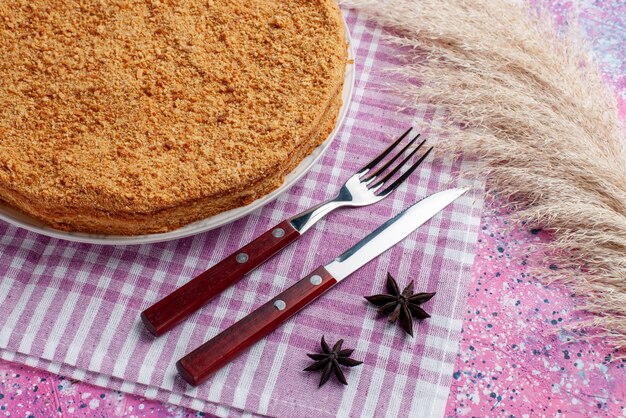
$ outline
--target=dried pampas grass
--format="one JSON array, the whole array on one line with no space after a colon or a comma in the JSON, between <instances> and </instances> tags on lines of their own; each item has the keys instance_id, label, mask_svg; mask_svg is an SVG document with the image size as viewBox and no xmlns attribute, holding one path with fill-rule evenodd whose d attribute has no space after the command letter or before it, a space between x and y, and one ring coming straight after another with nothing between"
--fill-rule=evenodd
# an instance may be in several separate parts
<instances>
[{"instance_id":1,"label":"dried pampas grass","mask_svg":"<svg viewBox=\"0 0 626 418\"><path fill-rule=\"evenodd\" d=\"M550 256L559 267L556 278L569 284L581 299L581 307L596 316L578 325L600 329L592 335L605 337L617 347L626 347L626 154L623 132L618 119L614 97L603 83L598 70L579 39L571 33L558 35L550 20L539 16L516 2L501 0L348 0L343 4L364 11L390 30L389 40L406 51L405 61L397 73L408 80L420 79L420 83L404 84L396 90L412 105L431 103L447 107L450 117L444 127L464 126L448 133L443 145L447 150L476 156L480 164L478 171L487 175L487 188L507 198L516 211L515 218L554 232L554 240L548 244Z\"/></svg>"}]
</instances>

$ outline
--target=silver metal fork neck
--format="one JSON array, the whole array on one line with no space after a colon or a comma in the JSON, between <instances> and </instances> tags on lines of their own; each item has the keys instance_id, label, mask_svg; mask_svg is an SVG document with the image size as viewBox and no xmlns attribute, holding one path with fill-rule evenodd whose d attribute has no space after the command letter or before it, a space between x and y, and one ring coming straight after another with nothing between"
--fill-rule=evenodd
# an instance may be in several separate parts
<instances>
[{"instance_id":1,"label":"silver metal fork neck","mask_svg":"<svg viewBox=\"0 0 626 418\"><path fill-rule=\"evenodd\" d=\"M330 200L321 203L289 219L292 226L302 234L312 227L318 221L327 214L337 208L344 206L350 206L354 207L363 206L374 203L384 198L387 195L376 195L374 189L368 189L368 182L360 182L360 177L365 171L360 171L347 180L345 184L341 187L336 197Z\"/></svg>"},{"instance_id":2,"label":"silver metal fork neck","mask_svg":"<svg viewBox=\"0 0 626 418\"><path fill-rule=\"evenodd\" d=\"M302 234L308 230L317 222L327 214L338 207L345 205L345 201L339 199L339 195L335 198L321 203L289 219L290 224L298 231Z\"/></svg>"}]
</instances>

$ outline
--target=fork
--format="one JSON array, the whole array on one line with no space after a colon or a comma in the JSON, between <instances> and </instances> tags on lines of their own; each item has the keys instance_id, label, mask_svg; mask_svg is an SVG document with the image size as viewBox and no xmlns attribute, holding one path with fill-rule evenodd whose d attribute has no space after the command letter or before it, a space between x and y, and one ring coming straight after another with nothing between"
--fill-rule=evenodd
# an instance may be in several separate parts
<instances>
[{"instance_id":1,"label":"fork","mask_svg":"<svg viewBox=\"0 0 626 418\"><path fill-rule=\"evenodd\" d=\"M374 170L409 134L413 128L409 129L382 152L348 179L335 197L283 221L173 292L143 311L141 317L146 328L155 336L161 335L174 327L213 298L298 238L328 213L338 208L347 206L354 207L366 206L378 202L390 194L410 176L428 155L432 150L432 146L414 163L396 179L391 181L401 168L408 165L409 161L424 144L425 140L418 145L389 172L384 174L419 138L419 133L388 161Z\"/></svg>"}]
</instances>

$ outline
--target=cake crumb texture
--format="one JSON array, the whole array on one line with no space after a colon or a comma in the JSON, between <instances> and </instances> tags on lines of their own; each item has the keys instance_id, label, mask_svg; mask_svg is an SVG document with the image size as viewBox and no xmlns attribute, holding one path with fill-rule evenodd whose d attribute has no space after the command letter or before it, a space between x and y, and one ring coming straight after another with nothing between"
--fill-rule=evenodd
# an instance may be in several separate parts
<instances>
[{"instance_id":1,"label":"cake crumb texture","mask_svg":"<svg viewBox=\"0 0 626 418\"><path fill-rule=\"evenodd\" d=\"M298 164L291 156L309 152L323 140L336 119L346 63L346 41L340 11L333 0L172 0L136 1L6 0L0 6L0 199L50 224L63 229L132 234L167 230L246 202L278 186L286 173ZM176 218L159 223L169 213Z\"/></svg>"}]
</instances>

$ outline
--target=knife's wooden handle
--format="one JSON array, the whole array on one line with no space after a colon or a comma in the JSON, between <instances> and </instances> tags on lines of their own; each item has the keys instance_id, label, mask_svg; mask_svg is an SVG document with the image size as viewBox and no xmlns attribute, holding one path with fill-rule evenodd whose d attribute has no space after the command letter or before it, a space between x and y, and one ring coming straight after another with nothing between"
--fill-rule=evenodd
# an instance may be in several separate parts
<instances>
[{"instance_id":1,"label":"knife's wooden handle","mask_svg":"<svg viewBox=\"0 0 626 418\"><path fill-rule=\"evenodd\" d=\"M187 283L142 312L141 317L146 327L152 334L159 336L171 329L205 304L211 299L239 280L246 274L264 262L277 252L296 240L301 235L289 222L285 220Z\"/></svg>"},{"instance_id":2,"label":"knife's wooden handle","mask_svg":"<svg viewBox=\"0 0 626 418\"><path fill-rule=\"evenodd\" d=\"M176 365L180 374L185 381L194 386L198 385L250 346L279 326L285 321L333 286L338 282L324 267L320 267L307 276L218 335L179 360Z\"/></svg>"}]
</instances>

